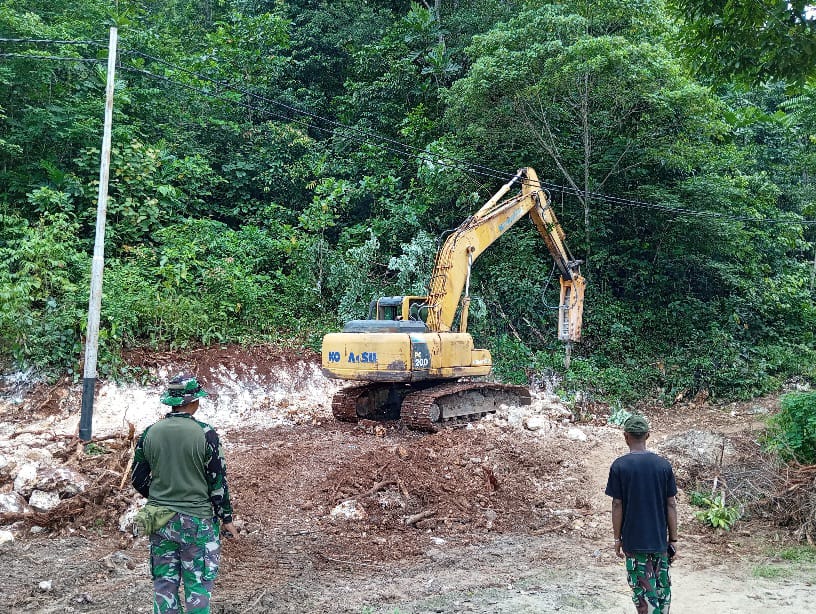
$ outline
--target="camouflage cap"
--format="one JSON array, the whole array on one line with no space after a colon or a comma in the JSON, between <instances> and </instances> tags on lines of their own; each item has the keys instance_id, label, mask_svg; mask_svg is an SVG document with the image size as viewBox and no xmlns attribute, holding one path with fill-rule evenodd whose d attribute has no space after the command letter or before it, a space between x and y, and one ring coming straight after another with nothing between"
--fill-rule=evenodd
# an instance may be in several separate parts
<instances>
[{"instance_id":1,"label":"camouflage cap","mask_svg":"<svg viewBox=\"0 0 816 614\"><path fill-rule=\"evenodd\" d=\"M626 420L623 424L623 428L625 432L637 435L640 435L648 433L650 428L646 418L639 414L635 414L626 419Z\"/></svg>"},{"instance_id":2,"label":"camouflage cap","mask_svg":"<svg viewBox=\"0 0 816 614\"><path fill-rule=\"evenodd\" d=\"M168 381L168 387L161 397L161 403L174 407L178 407L187 405L203 397L207 397L208 393L203 389L195 377L188 374L179 374Z\"/></svg>"}]
</instances>

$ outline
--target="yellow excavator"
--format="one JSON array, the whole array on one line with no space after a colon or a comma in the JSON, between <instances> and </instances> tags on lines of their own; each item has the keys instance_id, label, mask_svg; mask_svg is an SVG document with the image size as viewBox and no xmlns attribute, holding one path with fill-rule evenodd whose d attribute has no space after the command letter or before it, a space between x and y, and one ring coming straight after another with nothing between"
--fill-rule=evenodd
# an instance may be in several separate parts
<instances>
[{"instance_id":1,"label":"yellow excavator","mask_svg":"<svg viewBox=\"0 0 816 614\"><path fill-rule=\"evenodd\" d=\"M340 389L332 399L332 412L338 420L355 422L361 419L400 418L411 429L434 431L444 422L454 419L474 419L496 410L500 404L530 404L529 388L485 381L493 366L491 354L487 349L476 349L471 335L467 331L471 267L481 253L528 213L542 237L560 273L561 287L557 337L567 343L567 351L581 335L585 281L580 274L580 261L573 258L565 244L565 236L548 198L532 168L522 168L493 197L449 235L437 254L427 296L402 296L384 297L371 302L368 319L348 321L341 332L324 335L322 346L322 371L329 378L362 383ZM516 183L522 190L514 196L502 200Z\"/></svg>"}]
</instances>

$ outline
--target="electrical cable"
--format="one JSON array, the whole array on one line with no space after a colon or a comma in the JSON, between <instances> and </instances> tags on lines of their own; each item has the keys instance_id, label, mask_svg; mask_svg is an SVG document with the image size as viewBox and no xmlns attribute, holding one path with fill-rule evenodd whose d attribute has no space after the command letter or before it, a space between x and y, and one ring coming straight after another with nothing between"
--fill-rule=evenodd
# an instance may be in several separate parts
<instances>
[{"instance_id":1,"label":"electrical cable","mask_svg":"<svg viewBox=\"0 0 816 614\"><path fill-rule=\"evenodd\" d=\"M566 192L579 197L589 197L615 206L644 208L686 216L707 217L722 219L732 221L775 224L788 224L792 223L806 225L816 225L816 220L797 220L778 218L764 218L726 214L714 211L704 210L697 210L680 207L674 207L598 193L579 190L546 182L538 181L539 185L554 189L562 189Z\"/></svg>"},{"instance_id":2,"label":"electrical cable","mask_svg":"<svg viewBox=\"0 0 816 614\"><path fill-rule=\"evenodd\" d=\"M121 52L126 55L135 55L216 85L220 89L262 101L328 124L333 128L328 128L230 98L136 67L120 64L120 68L192 90L202 95L247 108L283 121L291 122L329 134L335 134L362 144L370 145L406 157L410 154L423 161L473 174L496 179L507 179L514 176L509 173L449 156L445 159L429 152L371 132L352 127L322 116L238 87L228 82L220 81L139 51L126 49ZM586 191L554 183L538 180L538 187L572 195L581 198L590 198L613 206L644 208L681 216L708 217L731 221L752 223L814 225L816 220L771 218L731 215L713 211L699 210L657 204L599 193ZM59 57L3 53L0 57L18 57L28 59L88 62L102 63L105 59ZM0 42L15 42L61 44L102 45L95 41L64 41L41 39L6 39L0 38ZM525 178L522 182L533 183ZM339 132L338 128L348 132Z\"/></svg>"},{"instance_id":3,"label":"electrical cable","mask_svg":"<svg viewBox=\"0 0 816 614\"><path fill-rule=\"evenodd\" d=\"M205 96L240 106L277 119L322 131L334 135L334 130L308 122L283 115L245 102L239 101L181 82L135 67L122 64L118 66L121 70L140 74L185 88ZM383 144L375 143L370 140L350 134L343 137L365 145L371 145L404 157L406 152ZM438 159L432 159L429 153L422 153L416 157L439 165L466 170Z\"/></svg>"},{"instance_id":4,"label":"electrical cable","mask_svg":"<svg viewBox=\"0 0 816 614\"><path fill-rule=\"evenodd\" d=\"M339 134L333 129L321 126L307 121L301 120L230 98L157 74L147 70L123 64L118 66L122 70L137 73L189 89L206 96L241 106L281 120L295 123L330 134ZM405 146L398 148L376 142L366 137L372 134L357 130L336 122L331 122L339 126L350 130L350 134L340 133L341 137L349 139L361 144L370 145L396 154L405 157L407 153ZM497 178L495 174L489 174L442 159L424 150L413 148L417 151L414 155L417 159L437 165L455 169L470 173L484 175L493 178ZM269 100L262 96L229 88L223 88L234 93L243 94L263 100ZM305 113L320 119L326 119L317 115ZM208 80L217 85L223 85L213 80ZM502 174L500 178L507 178L508 174ZM382 139L396 143L400 142L389 139ZM362 132L362 136L355 135ZM494 173L499 172L492 169Z\"/></svg>"},{"instance_id":5,"label":"electrical cable","mask_svg":"<svg viewBox=\"0 0 816 614\"><path fill-rule=\"evenodd\" d=\"M5 38L5 37L0 38L0 42L19 44L50 44L73 45L108 46L108 41L98 41L88 40L90 41L72 40L44 39Z\"/></svg>"},{"instance_id":6,"label":"electrical cable","mask_svg":"<svg viewBox=\"0 0 816 614\"><path fill-rule=\"evenodd\" d=\"M586 192L571 187L544 181L537 180L538 187L579 197L588 197L614 206L644 208L682 216L707 217L732 221L758 223L782 223L808 225L816 225L816 220L792 220L777 218L756 218L748 216L738 216L709 211L667 206L593 192ZM135 72L189 89L203 95L248 108L275 118L292 122L330 134L336 134L335 130L297 119L210 92L146 70L124 65L120 65L123 70ZM373 141L366 137L374 133L358 130L309 112L302 112L307 116L322 120L336 126L349 129L352 134L343 134L343 136L361 144L371 145L399 155L406 155L408 147L392 139L381 137L384 141L397 143L406 148L400 149ZM509 174L489 167L474 165L492 172L487 173L436 158L426 151L414 148L418 159L462 171L498 179L512 178ZM225 90L274 103L278 102L263 96L226 87ZM280 103L286 108L298 112L298 108ZM225 84L208 78L206 80L220 86ZM532 184L531 180L525 178L520 181Z\"/></svg>"},{"instance_id":7,"label":"electrical cable","mask_svg":"<svg viewBox=\"0 0 816 614\"><path fill-rule=\"evenodd\" d=\"M102 63L106 63L106 59L87 58L81 57L59 56L29 55L30 54L0 53L0 58L36 59L41 60L66 61L73 62Z\"/></svg>"},{"instance_id":8,"label":"electrical cable","mask_svg":"<svg viewBox=\"0 0 816 614\"><path fill-rule=\"evenodd\" d=\"M210 82L220 87L266 102L329 124L333 126L391 143L407 151L413 150L418 155L431 155L427 150L408 145L399 141L368 131L353 127L265 96L245 89L226 81L220 81L211 77L171 63L141 51L124 49L122 53L136 56L153 61L172 69L187 74L203 81ZM474 168L482 170L480 174L499 179L506 179L514 176L509 173L467 161L451 157L451 159L463 163L469 168ZM454 167L463 170L468 170L462 167Z\"/></svg>"}]
</instances>

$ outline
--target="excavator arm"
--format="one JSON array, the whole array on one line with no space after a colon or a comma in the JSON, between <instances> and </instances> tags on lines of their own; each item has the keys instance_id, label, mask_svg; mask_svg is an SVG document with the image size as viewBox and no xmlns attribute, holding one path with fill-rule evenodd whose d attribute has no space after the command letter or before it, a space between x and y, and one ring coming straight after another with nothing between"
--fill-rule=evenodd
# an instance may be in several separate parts
<instances>
[{"instance_id":1,"label":"excavator arm","mask_svg":"<svg viewBox=\"0 0 816 614\"><path fill-rule=\"evenodd\" d=\"M427 327L430 332L451 332L457 310L461 307L459 332L467 332L470 274L473 263L488 247L528 213L542 236L561 276L561 296L559 308L559 339L570 342L580 340L585 282L579 271L580 261L573 258L565 243L565 236L552 208L546 193L542 190L535 171L531 168L523 168L480 209L450 234L437 255L429 286ZM521 192L515 196L502 200L516 183L521 183Z\"/></svg>"}]
</instances>

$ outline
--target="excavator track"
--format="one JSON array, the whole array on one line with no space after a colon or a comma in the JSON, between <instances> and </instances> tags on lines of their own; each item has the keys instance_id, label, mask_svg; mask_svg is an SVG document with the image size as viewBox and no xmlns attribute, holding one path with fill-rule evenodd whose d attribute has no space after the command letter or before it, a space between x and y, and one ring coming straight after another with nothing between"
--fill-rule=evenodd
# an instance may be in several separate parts
<instances>
[{"instance_id":1,"label":"excavator track","mask_svg":"<svg viewBox=\"0 0 816 614\"><path fill-rule=\"evenodd\" d=\"M513 404L528 405L532 402L528 387L485 382L453 382L430 386L417 390L408 387L383 383L374 383L347 387L335 393L332 402L332 413L337 420L354 423L362 419L394 419L399 417L409 429L433 432L446 425L476 420L489 413L494 413L501 404Z\"/></svg>"},{"instance_id":2,"label":"excavator track","mask_svg":"<svg viewBox=\"0 0 816 614\"><path fill-rule=\"evenodd\" d=\"M337 420L347 422L357 422L359 418L357 414L356 405L357 398L364 390L367 386L351 386L337 391L332 398L332 413Z\"/></svg>"},{"instance_id":3,"label":"excavator track","mask_svg":"<svg viewBox=\"0 0 816 614\"><path fill-rule=\"evenodd\" d=\"M402 402L401 417L404 423L411 429L432 432L436 431L447 422L463 418L469 421L496 411L500 404L507 403L526 405L531 404L531 395L529 389L523 386L517 386L483 382L456 382L432 387L406 395Z\"/></svg>"},{"instance_id":4,"label":"excavator track","mask_svg":"<svg viewBox=\"0 0 816 614\"><path fill-rule=\"evenodd\" d=\"M399 414L399 401L402 396L394 385L385 383L371 383L347 387L336 392L332 400L332 413L337 420L348 422L356 422L362 419L378 419L397 418Z\"/></svg>"}]
</instances>

